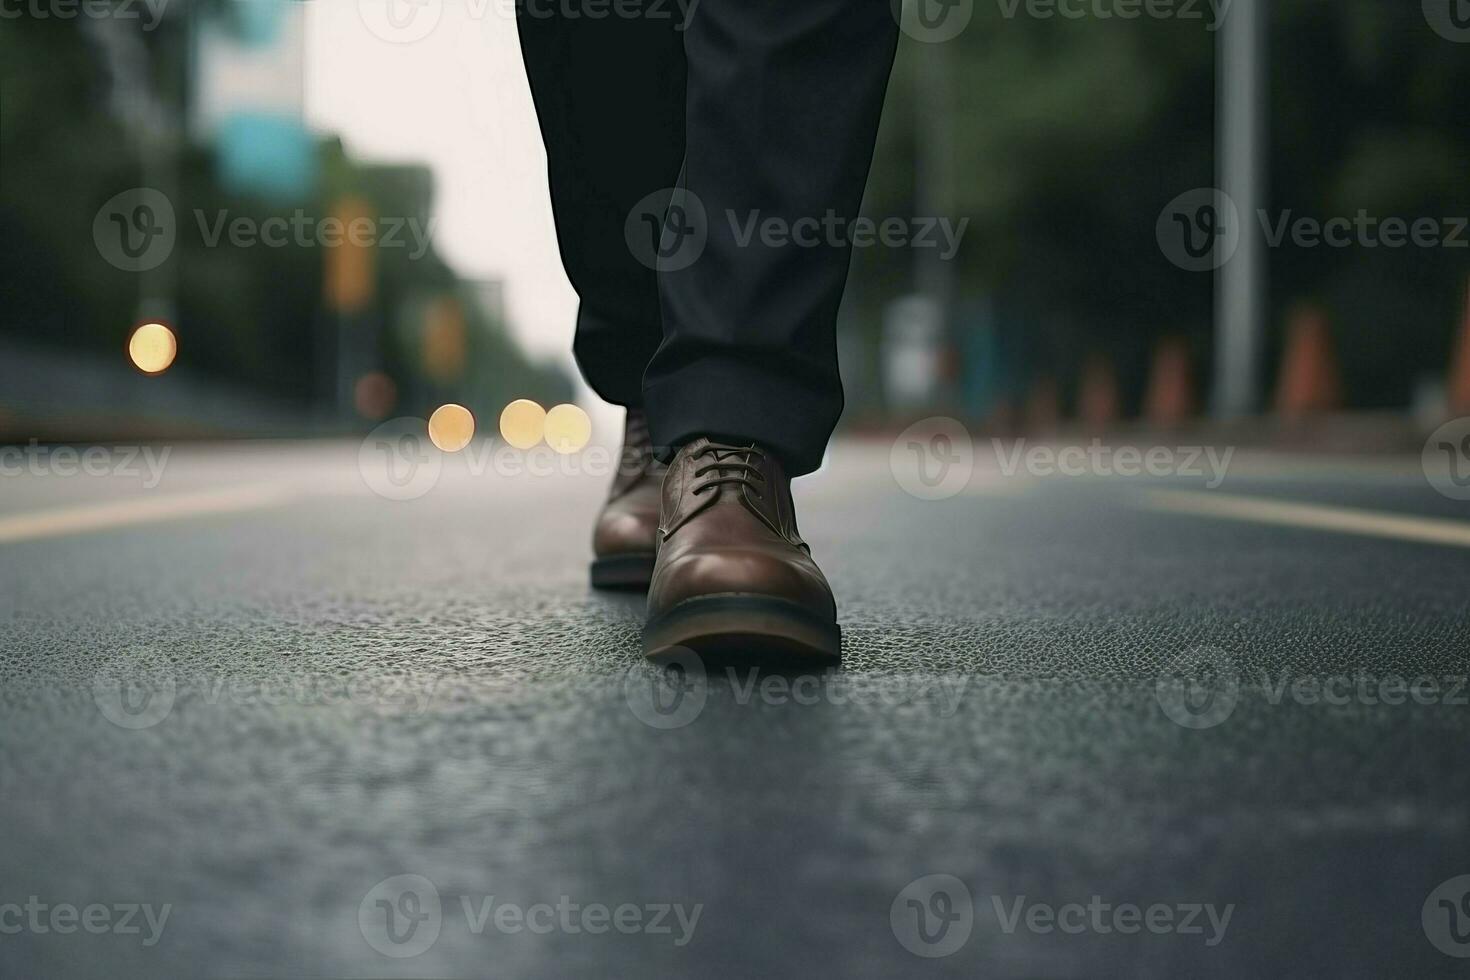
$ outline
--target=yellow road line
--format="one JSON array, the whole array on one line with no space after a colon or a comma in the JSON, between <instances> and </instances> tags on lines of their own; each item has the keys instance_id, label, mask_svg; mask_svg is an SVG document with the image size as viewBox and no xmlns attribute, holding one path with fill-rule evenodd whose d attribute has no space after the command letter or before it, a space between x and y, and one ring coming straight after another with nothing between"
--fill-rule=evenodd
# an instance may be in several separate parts
<instances>
[{"instance_id":1,"label":"yellow road line","mask_svg":"<svg viewBox=\"0 0 1470 980\"><path fill-rule=\"evenodd\" d=\"M297 494L291 484L273 481L195 492L145 496L137 499L73 506L0 517L0 543L4 543L70 535L142 524L179 520L202 516L255 510L284 502Z\"/></svg>"},{"instance_id":2,"label":"yellow road line","mask_svg":"<svg viewBox=\"0 0 1470 980\"><path fill-rule=\"evenodd\" d=\"M1151 509L1233 520L1313 529L1461 547L1470 547L1470 523L1443 518L1421 517L1340 507L1207 492L1155 490L1148 492L1148 505Z\"/></svg>"}]
</instances>

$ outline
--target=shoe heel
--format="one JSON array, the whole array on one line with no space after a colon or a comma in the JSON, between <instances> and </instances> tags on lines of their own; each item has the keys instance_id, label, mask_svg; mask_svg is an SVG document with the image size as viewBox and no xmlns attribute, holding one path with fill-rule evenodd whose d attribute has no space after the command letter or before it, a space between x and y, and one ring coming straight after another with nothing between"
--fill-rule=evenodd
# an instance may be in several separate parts
<instances>
[{"instance_id":1,"label":"shoe heel","mask_svg":"<svg viewBox=\"0 0 1470 980\"><path fill-rule=\"evenodd\" d=\"M608 556L594 560L590 573L591 586L595 589L633 591L647 591L651 579L655 560L653 553Z\"/></svg>"}]
</instances>

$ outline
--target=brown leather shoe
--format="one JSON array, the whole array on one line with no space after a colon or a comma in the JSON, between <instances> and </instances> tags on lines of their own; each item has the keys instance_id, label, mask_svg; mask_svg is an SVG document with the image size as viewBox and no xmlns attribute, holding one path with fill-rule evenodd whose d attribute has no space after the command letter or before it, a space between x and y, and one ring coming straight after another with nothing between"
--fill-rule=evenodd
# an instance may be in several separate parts
<instances>
[{"instance_id":1,"label":"brown leather shoe","mask_svg":"<svg viewBox=\"0 0 1470 980\"><path fill-rule=\"evenodd\" d=\"M840 633L831 589L798 534L789 483L777 459L755 446L733 446L699 438L684 446L675 456L663 485L658 554L650 589L643 650L651 660L673 656L684 650L758 661L774 654L788 661L827 662L840 659Z\"/></svg>"},{"instance_id":2,"label":"brown leather shoe","mask_svg":"<svg viewBox=\"0 0 1470 980\"><path fill-rule=\"evenodd\" d=\"M668 467L654 459L646 418L640 409L628 409L625 424L624 446L609 497L597 519L593 540L594 560L591 567L591 583L594 588L643 590L648 587L654 566L660 505L660 487Z\"/></svg>"}]
</instances>

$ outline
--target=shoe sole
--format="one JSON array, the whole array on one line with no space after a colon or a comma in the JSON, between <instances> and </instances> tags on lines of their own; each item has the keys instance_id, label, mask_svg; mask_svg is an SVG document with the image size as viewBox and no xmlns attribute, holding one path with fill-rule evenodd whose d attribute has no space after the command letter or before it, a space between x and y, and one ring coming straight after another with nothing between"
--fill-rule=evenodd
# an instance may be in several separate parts
<instances>
[{"instance_id":1,"label":"shoe sole","mask_svg":"<svg viewBox=\"0 0 1470 980\"><path fill-rule=\"evenodd\" d=\"M591 584L594 589L646 591L651 580L655 559L654 553L630 554L610 556L596 559L591 566Z\"/></svg>"},{"instance_id":2,"label":"shoe sole","mask_svg":"<svg viewBox=\"0 0 1470 980\"><path fill-rule=\"evenodd\" d=\"M733 594L705 596L685 600L646 624L643 636L644 655L654 661L673 659L688 651L719 662L773 665L821 665L841 661L841 628L834 622L828 621L789 601L762 596Z\"/></svg>"}]
</instances>

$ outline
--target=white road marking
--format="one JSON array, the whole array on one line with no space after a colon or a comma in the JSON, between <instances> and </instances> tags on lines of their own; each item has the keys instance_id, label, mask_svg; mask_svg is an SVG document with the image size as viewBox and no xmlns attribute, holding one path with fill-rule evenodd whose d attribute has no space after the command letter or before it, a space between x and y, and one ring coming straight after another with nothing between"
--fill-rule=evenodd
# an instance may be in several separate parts
<instances>
[{"instance_id":1,"label":"white road marking","mask_svg":"<svg viewBox=\"0 0 1470 980\"><path fill-rule=\"evenodd\" d=\"M40 539L143 524L179 520L202 516L255 510L284 502L298 495L297 489L289 483L272 481L202 491L148 496L136 499L73 506L0 517L0 543Z\"/></svg>"},{"instance_id":2,"label":"white road marking","mask_svg":"<svg viewBox=\"0 0 1470 980\"><path fill-rule=\"evenodd\" d=\"M1470 548L1470 523L1442 518L1425 517L1209 492L1153 490L1148 492L1148 505L1151 509L1226 519L1397 539Z\"/></svg>"}]
</instances>

